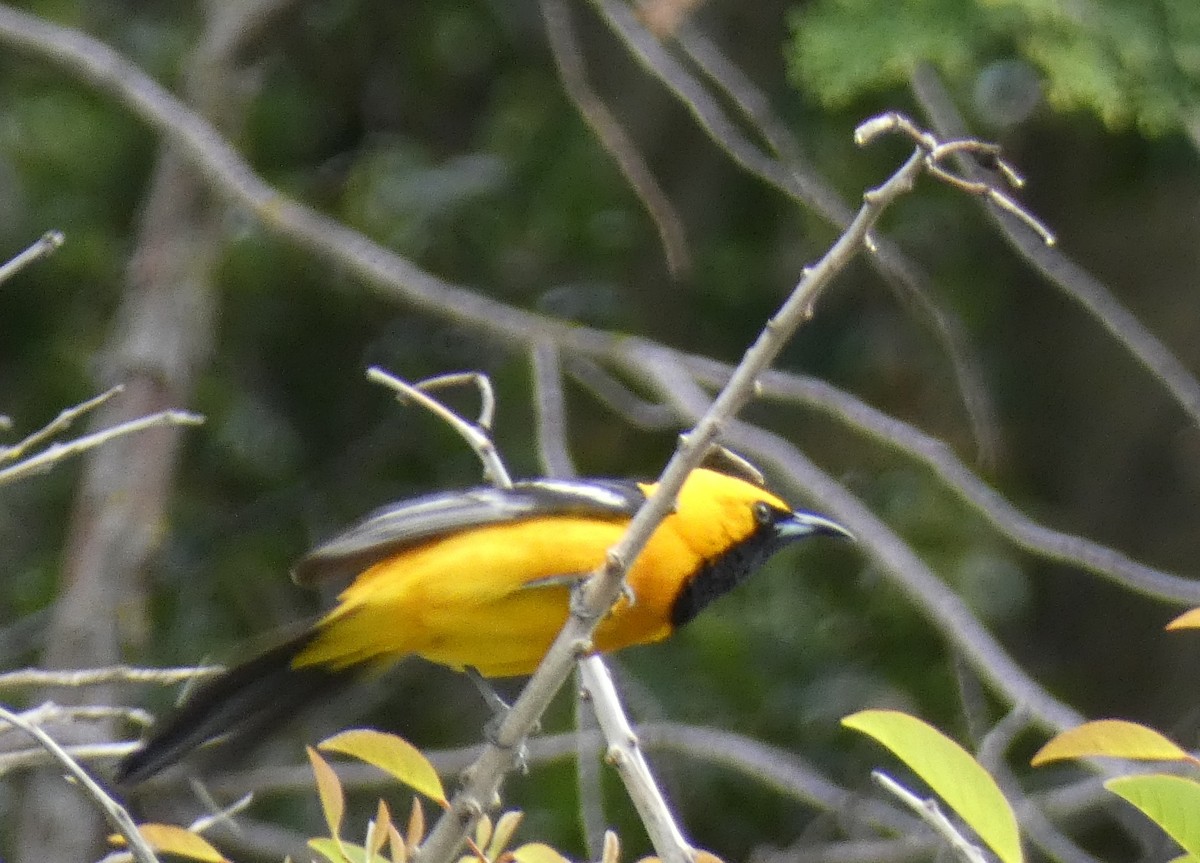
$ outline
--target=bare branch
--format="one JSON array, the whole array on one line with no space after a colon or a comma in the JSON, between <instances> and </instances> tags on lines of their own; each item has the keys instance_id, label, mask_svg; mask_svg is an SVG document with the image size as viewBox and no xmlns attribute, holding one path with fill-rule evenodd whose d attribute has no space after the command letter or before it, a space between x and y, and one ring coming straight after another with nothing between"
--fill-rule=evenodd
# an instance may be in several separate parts
<instances>
[{"instance_id":1,"label":"bare branch","mask_svg":"<svg viewBox=\"0 0 1200 863\"><path fill-rule=\"evenodd\" d=\"M19 458L26 452L69 428L78 418L100 406L123 391L123 385L117 385L94 397L71 407L62 410L55 419L12 446L0 447L0 462L11 461Z\"/></svg>"},{"instance_id":2,"label":"bare branch","mask_svg":"<svg viewBox=\"0 0 1200 863\"><path fill-rule=\"evenodd\" d=\"M65 236L61 231L52 230L47 232L40 238L19 254L0 266L0 285L7 281L27 266L51 254L65 243Z\"/></svg>"},{"instance_id":3,"label":"bare branch","mask_svg":"<svg viewBox=\"0 0 1200 863\"><path fill-rule=\"evenodd\" d=\"M617 0L591 0L605 22L647 72L657 78L695 118L700 128L738 167L808 208L838 230L845 230L855 213L828 181L799 161L799 149L780 123L770 121L767 103L745 76L722 56L719 50L690 26L681 27L678 43L707 78L721 90L775 152L785 154L786 163L774 159L749 140L725 112L717 99L643 26L627 5ZM983 462L991 462L998 447L994 411L957 316L935 302L928 277L895 244L885 238L873 237L868 260L915 318L928 323L949 360Z\"/></svg>"},{"instance_id":4,"label":"bare branch","mask_svg":"<svg viewBox=\"0 0 1200 863\"><path fill-rule=\"evenodd\" d=\"M1188 415L1194 425L1200 426L1200 382L1161 340L1142 324L1111 292L1103 283L1058 249L1031 240L1027 233L1019 229L1009 213L989 205L986 211L1011 247L1054 285L1088 312L1162 385ZM945 90L935 70L929 67L919 67L912 80L913 93L934 126L944 134L959 135L966 125ZM978 167L962 159L960 169L969 176L980 174Z\"/></svg>"},{"instance_id":5,"label":"bare branch","mask_svg":"<svg viewBox=\"0 0 1200 863\"><path fill-rule=\"evenodd\" d=\"M169 685L191 680L216 676L225 670L220 666L207 666L172 668L143 668L127 666L112 666L98 669L67 670L24 669L0 674L0 690L21 687L75 687L114 683L151 683Z\"/></svg>"},{"instance_id":6,"label":"bare branch","mask_svg":"<svg viewBox=\"0 0 1200 863\"><path fill-rule=\"evenodd\" d=\"M562 684L567 680L579 656L591 651L591 636L600 620L625 589L624 574L672 506L687 476L698 466L721 431L755 394L757 381L798 327L811 316L819 294L856 254L868 232L887 206L911 187L923 164L919 150L879 188L866 192L861 209L852 224L817 263L806 270L803 278L745 355L723 390L689 433L682 435L675 453L661 475L656 490L635 515L621 540L608 552L606 562L580 588L573 602L572 614L539 667L496 731L495 741L471 768L468 780L429 835L423 847L426 863L445 863L455 854L486 805L496 797L502 777L512 767L516 747L520 745ZM671 848L658 848L660 854L670 854Z\"/></svg>"},{"instance_id":7,"label":"bare branch","mask_svg":"<svg viewBox=\"0 0 1200 863\"><path fill-rule=\"evenodd\" d=\"M1017 546L1033 554L1099 575L1132 591L1163 601L1187 604L1200 604L1200 580L1173 574L1133 560L1123 553L1086 538L1058 531L1030 518L969 468L946 443L876 409L853 396L817 379L771 371L761 378L764 397L798 402L816 408L876 441L913 458L929 467L944 486L970 505ZM703 384L719 387L728 374L723 367L704 358L688 357L687 367Z\"/></svg>"},{"instance_id":8,"label":"bare branch","mask_svg":"<svg viewBox=\"0 0 1200 863\"><path fill-rule=\"evenodd\" d=\"M20 715L28 723L40 726L59 723L71 723L81 721L101 721L116 718L146 727L154 723L154 717L147 711L137 708L102 705L77 705L61 706L48 701L35 708L24 712ZM15 729L3 727L0 723L0 736Z\"/></svg>"},{"instance_id":9,"label":"bare branch","mask_svg":"<svg viewBox=\"0 0 1200 863\"><path fill-rule=\"evenodd\" d=\"M62 747L64 751L74 759L82 763L114 761L131 753L142 744L138 741L72 745ZM57 763L53 754L40 747L8 751L0 755L0 778L9 773Z\"/></svg>"},{"instance_id":10,"label":"bare branch","mask_svg":"<svg viewBox=\"0 0 1200 863\"><path fill-rule=\"evenodd\" d=\"M641 752L637 736L624 714L610 674L599 656L590 656L579 663L582 683L608 745L606 760L616 767L656 851L666 863L688 863L695 852L673 819L671 812Z\"/></svg>"},{"instance_id":11,"label":"bare branch","mask_svg":"<svg viewBox=\"0 0 1200 863\"><path fill-rule=\"evenodd\" d=\"M980 848L968 840L946 816L933 798L920 798L884 772L876 770L872 772L872 778L911 809L936 832L942 836L959 857L966 863L989 863L988 859Z\"/></svg>"},{"instance_id":12,"label":"bare branch","mask_svg":"<svg viewBox=\"0 0 1200 863\"><path fill-rule=\"evenodd\" d=\"M613 159L656 226L670 272L677 279L690 271L691 263L682 220L627 133L589 84L583 60L583 52L573 28L568 7L563 0L541 0L540 5L550 48L565 92L601 145Z\"/></svg>"},{"instance_id":13,"label":"bare branch","mask_svg":"<svg viewBox=\"0 0 1200 863\"><path fill-rule=\"evenodd\" d=\"M490 423L494 400L491 393L491 387L485 375L470 373L462 375L443 376L414 384L410 384L378 367L373 366L367 370L367 379L387 386L397 393L398 400L415 402L451 426L465 441L480 459L485 477L496 485L506 488L511 487L512 481L489 435L484 431ZM465 382L473 383L480 387L483 398L483 409L478 423L470 423L438 401L426 394L425 390Z\"/></svg>"},{"instance_id":14,"label":"bare branch","mask_svg":"<svg viewBox=\"0 0 1200 863\"><path fill-rule=\"evenodd\" d=\"M49 470L61 461L100 446L116 438L156 427L198 425L204 423L204 418L196 414L175 410L167 410L119 424L64 443L55 443L40 452L6 468L0 470L0 486Z\"/></svg>"},{"instance_id":15,"label":"bare branch","mask_svg":"<svg viewBox=\"0 0 1200 863\"><path fill-rule=\"evenodd\" d=\"M1036 217L992 183L960 176L942 167L941 162L947 158L953 158L965 164L964 156L980 157L1008 183L1014 187L1024 186L1024 181L1014 168L1002 159L997 145L968 138L939 142L929 133L919 129L904 115L893 112L872 119L858 128L855 134L856 142L868 143L882 134L901 132L927 152L926 170L936 178L968 194L984 198L1020 220L1040 237L1045 245L1052 246L1056 242L1053 233Z\"/></svg>"},{"instance_id":16,"label":"bare branch","mask_svg":"<svg viewBox=\"0 0 1200 863\"><path fill-rule=\"evenodd\" d=\"M580 383L602 403L632 425L645 430L678 429L680 424L677 415L669 407L643 399L598 364L589 359L572 355L564 358L564 366L573 379Z\"/></svg>"},{"instance_id":17,"label":"bare branch","mask_svg":"<svg viewBox=\"0 0 1200 863\"><path fill-rule=\"evenodd\" d=\"M606 837L607 821L605 816L600 755L602 743L595 713L589 706L580 686L574 699L575 737L574 759L576 774L576 785L578 796L578 816L588 860L600 860Z\"/></svg>"},{"instance_id":18,"label":"bare branch","mask_svg":"<svg viewBox=\"0 0 1200 863\"><path fill-rule=\"evenodd\" d=\"M100 787L72 756L61 747L46 733L5 708L0 707L0 719L17 726L33 737L63 767L70 773L96 804L109 822L124 837L137 863L158 863L156 856L141 836L128 812Z\"/></svg>"},{"instance_id":19,"label":"bare branch","mask_svg":"<svg viewBox=\"0 0 1200 863\"><path fill-rule=\"evenodd\" d=\"M536 439L540 461L544 475L551 477L566 478L578 476L569 449L565 397L562 384L562 372L557 348L551 342L541 342L533 348L532 357L534 407L537 425Z\"/></svg>"}]
</instances>

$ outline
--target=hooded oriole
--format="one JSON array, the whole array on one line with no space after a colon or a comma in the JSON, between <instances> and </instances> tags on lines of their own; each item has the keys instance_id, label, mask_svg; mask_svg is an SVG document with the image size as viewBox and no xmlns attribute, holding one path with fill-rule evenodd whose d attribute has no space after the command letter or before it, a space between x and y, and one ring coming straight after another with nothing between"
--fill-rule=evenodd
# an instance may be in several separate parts
<instances>
[{"instance_id":1,"label":"hooded oriole","mask_svg":"<svg viewBox=\"0 0 1200 863\"><path fill-rule=\"evenodd\" d=\"M262 728L362 669L385 665L411 654L460 670L470 666L489 678L531 674L568 617L571 586L595 570L654 486L620 480L523 481L505 489L482 488L431 495L385 507L302 558L293 571L295 581L309 585L328 579L352 578L334 609L303 634L207 682L135 752L118 766L118 781L139 781L166 767L193 748L233 729ZM839 525L819 515L793 511L783 500L748 481L700 468L685 481L673 511L662 522L627 574L632 600L623 597L595 630L594 645L601 653L661 640L747 577L784 544L815 534L849 534Z\"/></svg>"}]
</instances>

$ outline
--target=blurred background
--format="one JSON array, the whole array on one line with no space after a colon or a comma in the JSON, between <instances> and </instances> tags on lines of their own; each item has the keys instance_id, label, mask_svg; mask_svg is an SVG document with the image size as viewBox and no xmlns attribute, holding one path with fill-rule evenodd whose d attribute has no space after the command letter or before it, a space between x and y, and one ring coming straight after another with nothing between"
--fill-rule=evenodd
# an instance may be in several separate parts
<instances>
[{"instance_id":1,"label":"blurred background","mask_svg":"<svg viewBox=\"0 0 1200 863\"><path fill-rule=\"evenodd\" d=\"M114 382L135 380L108 416L178 405L206 415L205 426L115 448L108 464L82 459L0 491L0 667L225 663L320 610L323 600L288 581L289 564L315 542L386 501L480 481L475 458L443 424L364 381L364 367L377 363L410 380L461 369L487 372L498 390L495 438L514 475L540 476L528 349L456 320L402 303L273 231L189 171L155 133L115 102L33 53L0 51L0 258L54 227L67 235L63 249L0 287L0 407L16 439ZM839 233L827 219L740 168L632 53L603 3L270 2L38 1L19 8L103 40L212 120L266 181L446 280L513 306L733 363L810 264ZM1093 275L1191 370L1200 367L1200 14L1192 1L1096 2L1067 14L1046 3L924 3L883 13L878 4L827 0L743 3L645 3L639 11L677 59L700 37L756 91L796 150L786 153L849 207L899 165L910 148L899 140L857 150L851 132L867 115L894 108L928 123L911 82L918 71L935 72L972 132L999 144L1029 182L1019 198L1058 235L1060 250ZM886 215L882 229L924 273L919 294L898 288L861 260L840 276L777 367L819 377L941 439L1024 512L1051 527L1093 538L1154 566L1191 575L1199 549L1200 432L1176 399L1098 323L1007 245L975 201L928 179ZM866 706L904 706L968 741L963 692L990 706L922 615L853 547L794 548L668 643L627 652L615 662L634 717L727 728L794 753L854 789L882 755L838 726L839 717ZM1139 719L1195 743L1197 639L1160 630L1179 609L1018 550L913 460L804 407L766 404L747 415L795 444L864 500L958 592L1032 675L1083 714ZM693 840L732 861L766 846L804 847L854 819L819 813L732 771L668 755L654 760ZM414 663L290 727L253 759L299 765L313 732L368 721L430 749L475 743L487 714L467 681ZM580 474L654 477L675 445L675 428L642 429L567 381L568 443ZM67 858L43 853L64 841L62 783L52 771L0 778L0 859L91 859L99 853L88 830ZM647 207L581 116L552 54L544 14L571 19L559 56L573 58L668 200L677 237L671 263ZM565 760L510 780L508 804L529 812L522 834L583 857L573 767ZM311 834L319 825L313 794L263 797L252 817ZM617 784L606 777L608 814L634 853L647 845ZM165 710L175 690L123 687L104 696ZM137 528L104 541L101 515L117 497ZM156 816L198 809L179 788L141 803ZM70 694L19 691L0 695L19 705ZM546 726L570 727L569 697Z\"/></svg>"}]
</instances>

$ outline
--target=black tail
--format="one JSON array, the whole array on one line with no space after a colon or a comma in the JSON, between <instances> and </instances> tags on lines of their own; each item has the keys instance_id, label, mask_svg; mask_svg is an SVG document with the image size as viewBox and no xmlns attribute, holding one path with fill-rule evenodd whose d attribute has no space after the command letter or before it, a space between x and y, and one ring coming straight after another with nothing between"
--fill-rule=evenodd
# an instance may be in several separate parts
<instances>
[{"instance_id":1,"label":"black tail","mask_svg":"<svg viewBox=\"0 0 1200 863\"><path fill-rule=\"evenodd\" d=\"M319 667L292 668L293 659L312 641L313 633L307 632L252 659L199 686L187 701L171 715L159 723L143 746L118 763L114 780L119 784L133 784L143 781L174 763L199 746L226 735L243 739L260 735L289 718L310 703L355 678L354 670L337 671Z\"/></svg>"}]
</instances>

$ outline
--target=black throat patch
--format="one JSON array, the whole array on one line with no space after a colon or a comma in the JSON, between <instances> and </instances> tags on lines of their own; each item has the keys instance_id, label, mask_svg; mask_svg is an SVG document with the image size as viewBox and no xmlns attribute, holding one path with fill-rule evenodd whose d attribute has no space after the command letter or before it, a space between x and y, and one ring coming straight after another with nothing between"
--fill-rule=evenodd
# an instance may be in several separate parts
<instances>
[{"instance_id":1,"label":"black throat patch","mask_svg":"<svg viewBox=\"0 0 1200 863\"><path fill-rule=\"evenodd\" d=\"M753 534L715 559L707 562L683 587L672 604L670 618L673 627L678 628L689 622L711 602L727 593L743 581L764 564L768 558L788 542L779 536L772 524L760 525Z\"/></svg>"}]
</instances>

